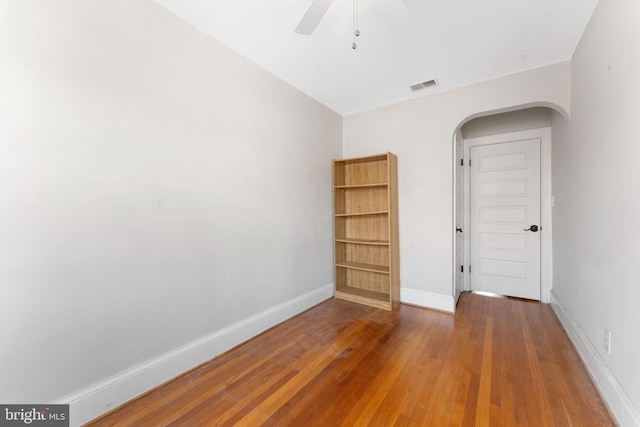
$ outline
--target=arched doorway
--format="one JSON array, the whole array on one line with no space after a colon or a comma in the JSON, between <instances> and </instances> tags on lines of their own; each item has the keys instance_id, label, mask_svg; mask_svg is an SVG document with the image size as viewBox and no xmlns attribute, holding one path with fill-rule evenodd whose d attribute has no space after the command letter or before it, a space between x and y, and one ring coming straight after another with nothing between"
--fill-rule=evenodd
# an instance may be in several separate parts
<instances>
[{"instance_id":1,"label":"arched doorway","mask_svg":"<svg viewBox=\"0 0 640 427\"><path fill-rule=\"evenodd\" d=\"M499 283L519 283L530 279L537 282L537 293L511 294L549 302L552 279L552 234L551 211L553 200L551 192L551 143L553 120L566 120L566 113L556 106L526 106L506 111L498 111L475 115L461 122L453 135L454 183L453 187L454 243L454 265L453 294L456 300L462 291L476 290L501 291L496 293L509 294ZM474 175L477 180L480 163L475 169L471 162L472 152L480 153L484 150L504 151L509 141L537 140L540 165L538 216L528 214L519 208L510 210L511 218L502 218L514 223L500 229L497 214L507 212L509 208L505 206L495 209L486 209L482 211L485 229L480 231L478 201L503 205L508 198L504 198L505 194L494 194L498 199L471 199L472 189L479 187L469 179ZM531 185L512 177L504 181L506 175L494 171L485 176L484 188L499 192L509 187L512 193L516 187L524 189ZM537 262L529 264L520 258L528 246L536 252ZM528 216L535 218L538 233L533 235L529 224L524 225L518 234L519 220L525 224ZM492 159L504 161L510 156L496 155ZM524 218L512 217L516 213Z\"/></svg>"}]
</instances>

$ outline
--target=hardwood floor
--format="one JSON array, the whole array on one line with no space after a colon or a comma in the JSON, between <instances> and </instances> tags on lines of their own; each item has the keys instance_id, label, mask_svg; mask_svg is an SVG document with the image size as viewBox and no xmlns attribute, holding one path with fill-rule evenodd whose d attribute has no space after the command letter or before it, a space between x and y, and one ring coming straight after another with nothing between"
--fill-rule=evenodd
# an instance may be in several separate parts
<instances>
[{"instance_id":1,"label":"hardwood floor","mask_svg":"<svg viewBox=\"0 0 640 427\"><path fill-rule=\"evenodd\" d=\"M89 425L95 426L207 426L211 425L278 426L608 426L615 425L573 348L549 306L521 300L494 298L465 293L461 297L455 316L405 305L389 312L339 300L329 300L224 354L195 370L115 410Z\"/></svg>"}]
</instances>

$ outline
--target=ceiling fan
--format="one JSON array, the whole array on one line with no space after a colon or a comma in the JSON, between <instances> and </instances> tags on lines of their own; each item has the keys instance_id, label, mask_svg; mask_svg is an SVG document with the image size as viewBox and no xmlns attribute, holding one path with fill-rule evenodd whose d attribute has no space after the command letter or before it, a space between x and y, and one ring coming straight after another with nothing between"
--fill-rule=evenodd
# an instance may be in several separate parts
<instances>
[{"instance_id":1,"label":"ceiling fan","mask_svg":"<svg viewBox=\"0 0 640 427\"><path fill-rule=\"evenodd\" d=\"M311 0L311 1L305 12L299 21L294 31L297 33L305 35L310 35L313 33L331 5L334 0Z\"/></svg>"},{"instance_id":2,"label":"ceiling fan","mask_svg":"<svg viewBox=\"0 0 640 427\"><path fill-rule=\"evenodd\" d=\"M311 35L315 30L331 5L334 0L311 0L311 1L305 12L295 28L294 32L304 35ZM360 36L360 32L358 28L358 0L353 0L353 38L352 49L356 49L357 47L355 39Z\"/></svg>"}]
</instances>

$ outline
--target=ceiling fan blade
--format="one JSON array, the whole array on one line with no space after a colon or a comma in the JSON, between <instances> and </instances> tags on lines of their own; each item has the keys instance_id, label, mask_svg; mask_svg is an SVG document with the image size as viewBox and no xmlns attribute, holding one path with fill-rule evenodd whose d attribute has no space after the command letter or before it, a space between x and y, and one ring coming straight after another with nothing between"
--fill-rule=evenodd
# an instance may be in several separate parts
<instances>
[{"instance_id":1,"label":"ceiling fan blade","mask_svg":"<svg viewBox=\"0 0 640 427\"><path fill-rule=\"evenodd\" d=\"M309 35L313 33L334 0L312 0L307 9L295 28L295 32L304 35Z\"/></svg>"}]
</instances>

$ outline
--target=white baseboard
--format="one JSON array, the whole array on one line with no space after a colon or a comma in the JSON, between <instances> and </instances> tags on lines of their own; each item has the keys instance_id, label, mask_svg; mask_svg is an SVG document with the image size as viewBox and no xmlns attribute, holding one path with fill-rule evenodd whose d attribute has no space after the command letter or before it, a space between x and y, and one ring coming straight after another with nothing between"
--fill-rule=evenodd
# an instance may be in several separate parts
<instances>
[{"instance_id":1,"label":"white baseboard","mask_svg":"<svg viewBox=\"0 0 640 427\"><path fill-rule=\"evenodd\" d=\"M551 296L551 306L555 313L578 352L590 375L616 422L622 427L640 427L640 414L592 344L585 335L580 326L573 320L552 291Z\"/></svg>"},{"instance_id":2,"label":"white baseboard","mask_svg":"<svg viewBox=\"0 0 640 427\"><path fill-rule=\"evenodd\" d=\"M270 328L333 296L334 283L330 283L320 288L233 324L204 337L168 352L104 380L66 396L53 403L70 404L70 426L78 426L92 419L207 361Z\"/></svg>"},{"instance_id":3,"label":"white baseboard","mask_svg":"<svg viewBox=\"0 0 640 427\"><path fill-rule=\"evenodd\" d=\"M401 302L422 307L453 313L455 312L455 303L453 295L446 295L438 294L407 288L400 288L400 298Z\"/></svg>"}]
</instances>

